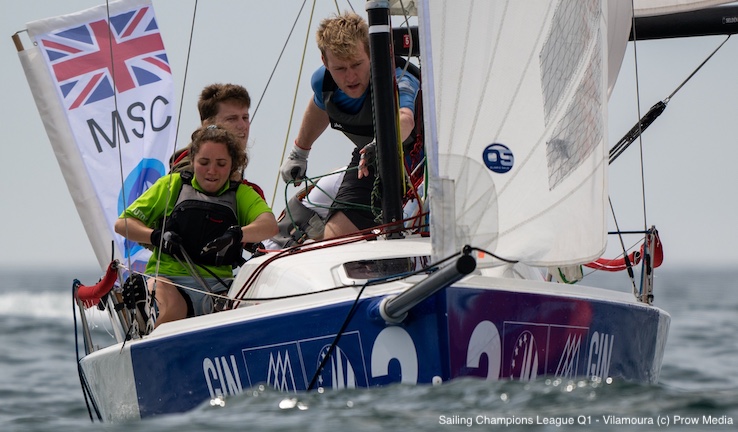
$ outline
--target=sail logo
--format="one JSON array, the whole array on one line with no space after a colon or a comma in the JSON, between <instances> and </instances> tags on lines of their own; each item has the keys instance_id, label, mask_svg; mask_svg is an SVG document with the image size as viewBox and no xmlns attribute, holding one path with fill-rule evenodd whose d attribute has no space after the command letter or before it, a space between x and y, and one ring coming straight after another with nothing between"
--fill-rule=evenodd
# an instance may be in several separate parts
<instances>
[{"instance_id":1,"label":"sail logo","mask_svg":"<svg viewBox=\"0 0 738 432\"><path fill-rule=\"evenodd\" d=\"M325 387L329 386L333 389L357 388L357 384L356 373L346 353L340 347L336 347L331 355L329 362L329 367L324 367L318 379L318 386ZM319 367L327 355L331 345L325 345L322 349L317 363Z\"/></svg>"},{"instance_id":2,"label":"sail logo","mask_svg":"<svg viewBox=\"0 0 738 432\"><path fill-rule=\"evenodd\" d=\"M65 104L69 110L112 97L115 93L114 85L120 93L164 79L170 79L171 71L152 7L145 6L141 8L110 17L110 24L104 19L45 35L40 40L40 45L46 55L54 77L59 86Z\"/></svg>"},{"instance_id":3,"label":"sail logo","mask_svg":"<svg viewBox=\"0 0 738 432\"><path fill-rule=\"evenodd\" d=\"M511 150L506 146L499 143L493 143L485 148L482 156L485 166L490 170L496 173L506 173L511 170L514 164L514 156Z\"/></svg>"},{"instance_id":4,"label":"sail logo","mask_svg":"<svg viewBox=\"0 0 738 432\"><path fill-rule=\"evenodd\" d=\"M202 366L204 375L211 399L222 397L228 395L236 395L242 393L243 389L237 365L235 356L231 355L228 360L225 356L212 358L204 358Z\"/></svg>"}]
</instances>

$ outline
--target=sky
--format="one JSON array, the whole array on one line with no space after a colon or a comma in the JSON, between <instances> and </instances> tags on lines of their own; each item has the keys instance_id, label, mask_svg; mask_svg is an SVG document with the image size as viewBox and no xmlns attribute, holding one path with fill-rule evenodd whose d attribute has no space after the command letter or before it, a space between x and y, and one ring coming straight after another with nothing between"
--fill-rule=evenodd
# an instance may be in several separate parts
<instances>
[{"instance_id":1,"label":"sky","mask_svg":"<svg viewBox=\"0 0 738 432\"><path fill-rule=\"evenodd\" d=\"M738 265L738 230L736 226L738 174L738 80L738 36L730 41L671 99L664 114L644 133L642 147L637 142L611 166L611 198L621 230L636 230L655 225L664 244L665 268ZM203 86L215 82L232 82L246 86L252 96L249 180L256 181L265 191L269 203L276 188L275 214L283 209L284 184L277 178L283 147L291 148L304 108L310 97L309 78L321 60L313 39L318 21L336 11L334 0L319 0L308 31L311 4L310 0L267 88L271 73L302 3L296 0L253 1L233 0L200 0L190 47L189 42L195 0L153 0L154 6L172 68L180 108L179 133L183 143L199 122L196 109L196 98ZM13 33L24 29L27 22L77 11L102 4L103 0L27 0L23 2L0 0L5 12L0 17L0 31L6 42L0 45L2 60L0 87L6 103L0 106L0 129L6 133L0 183L6 186L0 229L0 265L17 267L60 266L91 268L99 267L52 151L11 40ZM649 107L671 94L725 37L703 37L699 38L645 41L629 45L610 104L609 138L613 145L638 121L637 106L645 113ZM309 174L325 173L346 163L353 145L331 130L317 142L309 160ZM610 237L607 257L616 257L616 238ZM637 75L640 98L636 96L634 52L638 59ZM355 0L351 3L363 14L364 2ZM338 5L345 10L348 4L341 0ZM303 66L298 65L306 46Z\"/></svg>"}]
</instances>

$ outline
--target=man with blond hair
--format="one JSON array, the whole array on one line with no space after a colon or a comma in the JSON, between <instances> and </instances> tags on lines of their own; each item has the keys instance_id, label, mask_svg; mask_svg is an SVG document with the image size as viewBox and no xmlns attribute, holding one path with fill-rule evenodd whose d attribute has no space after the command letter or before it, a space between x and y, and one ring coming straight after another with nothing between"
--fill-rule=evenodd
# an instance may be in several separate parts
<instances>
[{"instance_id":1,"label":"man with blond hair","mask_svg":"<svg viewBox=\"0 0 738 432\"><path fill-rule=\"evenodd\" d=\"M299 185L306 173L308 155L314 143L329 126L344 133L355 145L351 161L343 177L334 175L341 182L328 215L324 233L325 238L336 237L372 227L377 225L373 212L371 196L376 174L372 159L376 152L372 103L368 26L365 20L357 14L348 12L337 16L325 19L320 24L316 37L323 64L312 76L312 86L314 94L306 109L292 151L280 169L283 180ZM415 101L420 86L418 78L398 67L396 71L399 92L400 114L400 134L403 142L414 141L415 115Z\"/></svg>"}]
</instances>

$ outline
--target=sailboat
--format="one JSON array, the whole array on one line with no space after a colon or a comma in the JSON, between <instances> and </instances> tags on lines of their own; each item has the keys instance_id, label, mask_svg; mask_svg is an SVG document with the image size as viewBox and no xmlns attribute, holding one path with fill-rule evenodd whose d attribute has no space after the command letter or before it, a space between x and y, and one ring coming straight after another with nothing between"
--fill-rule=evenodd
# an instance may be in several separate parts
<instances>
[{"instance_id":1,"label":"sailboat","mask_svg":"<svg viewBox=\"0 0 738 432\"><path fill-rule=\"evenodd\" d=\"M120 211L89 204L92 191L76 147L57 149L69 185L80 195L78 207L86 207L95 249L106 274L97 285L79 285L92 299L78 295L85 351L78 361L81 384L92 414L104 421L115 421L188 411L206 402L218 403L261 384L289 393L400 384L437 385L462 377L526 381L546 377L602 383L620 380L657 383L671 317L654 304L653 272L661 257L656 229L639 229L643 247L618 259L627 270L638 264L641 278L619 292L580 284L583 265L612 266L613 260L603 260L608 234L607 196L608 182L607 103L629 37L633 13L629 2L597 0L448 2L444 1L367 2L372 47L391 54L401 38L419 47L427 163L427 200L423 205L430 226L425 231L403 221L401 196L391 189L401 182L385 182L381 227L344 238L304 243L294 248L255 254L239 270L229 292L227 308L217 313L163 324L152 331L140 319L146 313L138 299L124 300L125 278L141 269L127 264L133 256L105 224ZM60 98L61 102L37 95L36 100L53 144L75 140L70 125L50 112L75 90L62 86L31 85ZM135 16L144 36L157 28L150 4L137 0L114 2L102 10L117 33ZM42 82L54 65L46 43L28 49L18 46L30 82ZM382 165L397 164L394 114L377 113L375 118ZM115 342L100 348L87 327L86 302L105 309L115 330ZM166 160L167 152L154 156L132 155L126 167L155 178L165 172L156 162ZM78 14L53 32L33 22L28 31L39 38L87 26L95 10ZM389 31L391 9L417 15L417 34ZM392 75L392 56L373 56L373 80ZM153 55L136 78L154 82L150 65L166 69L166 56ZM373 97L393 97L392 90L376 84ZM401 175L396 167L381 176ZM114 131L117 118L106 113ZM151 120L161 126L168 115Z\"/></svg>"}]
</instances>

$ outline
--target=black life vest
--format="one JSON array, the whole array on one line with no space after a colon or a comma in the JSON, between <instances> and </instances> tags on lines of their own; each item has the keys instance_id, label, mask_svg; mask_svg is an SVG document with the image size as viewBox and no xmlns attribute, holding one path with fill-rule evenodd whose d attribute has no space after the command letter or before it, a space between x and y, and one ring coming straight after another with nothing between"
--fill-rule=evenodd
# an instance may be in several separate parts
<instances>
[{"instance_id":1,"label":"black life vest","mask_svg":"<svg viewBox=\"0 0 738 432\"><path fill-rule=\"evenodd\" d=\"M330 121L330 127L344 133L357 147L361 148L373 140L375 135L372 105L371 82L367 90L367 95L361 108L356 114L348 114L344 112L332 101L332 97L338 88L329 71L326 69L323 80L322 92L324 104ZM396 67L404 68L408 63L408 72L420 80L420 72L418 68L401 57L395 57L395 63ZM415 142L416 131L413 131L403 144L407 147ZM416 117L418 117L418 107L416 106Z\"/></svg>"},{"instance_id":2,"label":"black life vest","mask_svg":"<svg viewBox=\"0 0 738 432\"><path fill-rule=\"evenodd\" d=\"M167 230L173 231L180 235L184 249L194 262L201 265L216 265L215 254L208 255L204 257L200 255L202 248L209 242L223 235L228 228L234 225L239 225L237 214L236 193L240 183L231 181L229 188L223 193L217 196L198 191L192 185L193 172L185 171L181 173L182 186L172 212L167 221ZM242 260L241 248L232 248L219 264L224 265L232 265Z\"/></svg>"}]
</instances>

